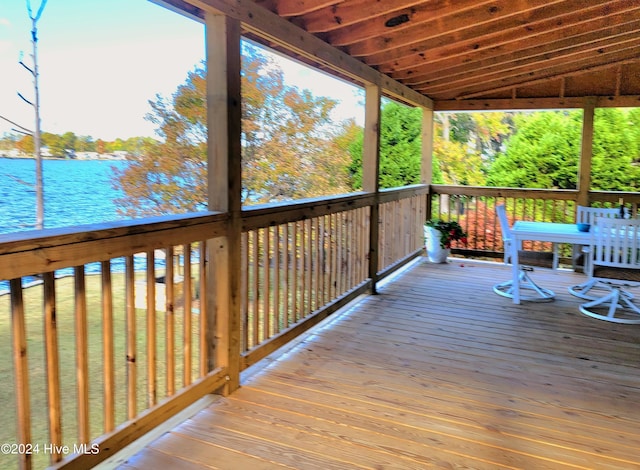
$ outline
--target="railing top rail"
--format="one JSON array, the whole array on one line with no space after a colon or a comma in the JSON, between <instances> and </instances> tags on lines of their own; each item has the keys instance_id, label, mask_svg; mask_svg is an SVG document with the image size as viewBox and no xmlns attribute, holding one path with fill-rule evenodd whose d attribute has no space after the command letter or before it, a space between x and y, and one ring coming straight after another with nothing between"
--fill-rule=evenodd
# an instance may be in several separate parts
<instances>
[{"instance_id":1,"label":"railing top rail","mask_svg":"<svg viewBox=\"0 0 640 470\"><path fill-rule=\"evenodd\" d=\"M416 195L428 193L428 185L411 185L398 188L383 189L379 194L368 192L358 192L335 196L312 198L294 201L280 202L243 207L242 211L243 223L243 231L307 219L344 211L356 209L372 205L377 202L382 203L409 197Z\"/></svg>"},{"instance_id":2,"label":"railing top rail","mask_svg":"<svg viewBox=\"0 0 640 470\"><path fill-rule=\"evenodd\" d=\"M463 195L472 196L501 197L534 198L542 198L562 200L575 200L578 194L578 190L554 189L527 188L492 187L478 186L443 185L437 184L433 184L429 186L431 194ZM640 204L640 192L618 191L589 191L589 200L601 202L618 203L621 198L625 203Z\"/></svg>"},{"instance_id":3,"label":"railing top rail","mask_svg":"<svg viewBox=\"0 0 640 470\"><path fill-rule=\"evenodd\" d=\"M518 188L496 187L474 186L438 185L431 185L431 194L438 194L478 196L497 197L543 198L544 197L563 200L574 200L579 191L573 190L551 189L529 188Z\"/></svg>"},{"instance_id":4,"label":"railing top rail","mask_svg":"<svg viewBox=\"0 0 640 470\"><path fill-rule=\"evenodd\" d=\"M213 212L196 213L87 225L10 234L0 236L0 272L4 280L48 272L72 266L77 266L92 262L104 261L118 257L146 251L161 247L194 242L219 236L225 233L225 223L228 218L228 214Z\"/></svg>"}]
</instances>

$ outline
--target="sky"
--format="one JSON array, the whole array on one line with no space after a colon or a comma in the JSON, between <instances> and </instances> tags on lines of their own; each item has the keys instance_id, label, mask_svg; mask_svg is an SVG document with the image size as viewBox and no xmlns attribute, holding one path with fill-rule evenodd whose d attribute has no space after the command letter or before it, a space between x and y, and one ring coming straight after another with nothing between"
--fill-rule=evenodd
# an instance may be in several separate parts
<instances>
[{"instance_id":1,"label":"sky","mask_svg":"<svg viewBox=\"0 0 640 470\"><path fill-rule=\"evenodd\" d=\"M41 123L42 131L58 134L73 132L77 135L110 140L140 136L155 136L154 126L143 118L151 110L148 101L154 100L157 94L168 97L185 81L188 73L204 59L204 25L146 0L48 0L38 24L38 53ZM21 57L26 66L32 67L31 21L27 9L27 0L0 0L0 115L28 129L34 129L34 108L20 99L17 93L32 101L34 96L33 75L18 63ZM288 83L299 88L309 88L317 96L327 96L341 101L335 112L335 119L354 117L361 123L363 119L361 100L355 87L285 59L279 59ZM0 136L16 127L0 118ZM37 13L42 0L30 0L33 16Z\"/></svg>"}]
</instances>

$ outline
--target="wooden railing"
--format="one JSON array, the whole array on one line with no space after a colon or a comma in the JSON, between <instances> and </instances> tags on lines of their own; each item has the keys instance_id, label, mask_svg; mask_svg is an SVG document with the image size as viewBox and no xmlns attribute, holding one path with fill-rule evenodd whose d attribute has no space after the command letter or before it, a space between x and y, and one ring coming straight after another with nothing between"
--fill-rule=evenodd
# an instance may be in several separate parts
<instances>
[{"instance_id":1,"label":"wooden railing","mask_svg":"<svg viewBox=\"0 0 640 470\"><path fill-rule=\"evenodd\" d=\"M427 187L422 185L382 192L378 197L366 193L311 200L290 204L275 204L247 208L243 213L243 227L242 347L243 369L255 363L370 288L372 278L386 275L422 251L423 241L421 234L425 211ZM378 223L378 265L374 273L370 272L371 213L376 201L380 204Z\"/></svg>"},{"instance_id":2,"label":"wooden railing","mask_svg":"<svg viewBox=\"0 0 640 470\"><path fill-rule=\"evenodd\" d=\"M421 185L373 194L363 193L291 203L246 208L241 214L240 285L236 294L240 300L240 365L216 363L216 324L230 313L215 307L215 293L222 283L212 275L220 240L230 236L231 220L227 214L204 213L0 236L0 272L8 293L0 297L0 352L6 359L1 370L3 380L0 442L10 445L0 457L0 468L40 468L50 464L67 468L86 468L95 465L201 397L224 387L232 370L242 370L260 360L373 286L373 282L421 253L427 186ZM376 213L378 225L370 223Z\"/></svg>"},{"instance_id":3,"label":"wooden railing","mask_svg":"<svg viewBox=\"0 0 640 470\"><path fill-rule=\"evenodd\" d=\"M0 460L0 468L12 468L17 462L21 468L41 467L58 462L71 453L86 454L86 461L79 468L93 464L160 424L174 409L225 385L225 368L209 367L207 355L207 315L202 286L206 285L206 267L209 239L225 233L226 216L212 214L181 216L142 221L0 236L0 271L9 284L9 293L0 297L0 348L5 359L2 372L3 414L0 441L5 444Z\"/></svg>"},{"instance_id":4,"label":"wooden railing","mask_svg":"<svg viewBox=\"0 0 640 470\"><path fill-rule=\"evenodd\" d=\"M452 252L467 256L499 259L503 258L502 238L498 219L495 215L495 206L499 204L505 205L510 223L516 220L527 220L574 223L578 191L564 190L522 189L458 186L432 185L430 192L430 218L459 221L469 236L466 245L456 241L452 246ZM604 207L618 207L621 200L632 215L637 214L637 209L640 202L640 193L620 192L595 192L589 192L589 205ZM524 248L551 251L551 244L538 242L529 244ZM564 247L561 252L565 262L570 262L570 247Z\"/></svg>"}]
</instances>

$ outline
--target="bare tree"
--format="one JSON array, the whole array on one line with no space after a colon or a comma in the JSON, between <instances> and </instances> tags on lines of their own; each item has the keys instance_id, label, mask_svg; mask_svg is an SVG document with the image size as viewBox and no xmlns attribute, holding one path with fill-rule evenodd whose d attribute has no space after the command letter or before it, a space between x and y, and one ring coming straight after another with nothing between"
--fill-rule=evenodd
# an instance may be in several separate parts
<instances>
[{"instance_id":1,"label":"bare tree","mask_svg":"<svg viewBox=\"0 0 640 470\"><path fill-rule=\"evenodd\" d=\"M32 23L31 35L32 49L32 57L33 67L28 67L21 58L20 63L33 76L34 92L34 101L27 100L21 93L18 93L19 97L34 108L35 116L35 128L33 132L34 147L36 162L36 228L40 229L44 228L44 196L41 145L41 126L40 111L39 88L39 77L37 47L38 40L37 31L37 25L48 0L42 0L36 14L34 16L30 0L26 0L26 4L28 13Z\"/></svg>"}]
</instances>

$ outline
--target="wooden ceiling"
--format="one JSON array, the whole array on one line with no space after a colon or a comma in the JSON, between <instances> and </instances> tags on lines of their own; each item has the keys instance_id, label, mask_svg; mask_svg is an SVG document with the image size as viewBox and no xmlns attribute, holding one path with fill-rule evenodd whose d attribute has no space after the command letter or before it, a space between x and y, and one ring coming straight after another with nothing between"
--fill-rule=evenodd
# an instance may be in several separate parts
<instances>
[{"instance_id":1,"label":"wooden ceiling","mask_svg":"<svg viewBox=\"0 0 640 470\"><path fill-rule=\"evenodd\" d=\"M266 9L365 64L433 100L436 109L474 109L506 106L506 102L529 102L541 107L583 102L585 97L599 97L598 105L621 106L640 106L640 0L292 0L256 0L255 4ZM191 0L183 0L191 4L199 4Z\"/></svg>"}]
</instances>

